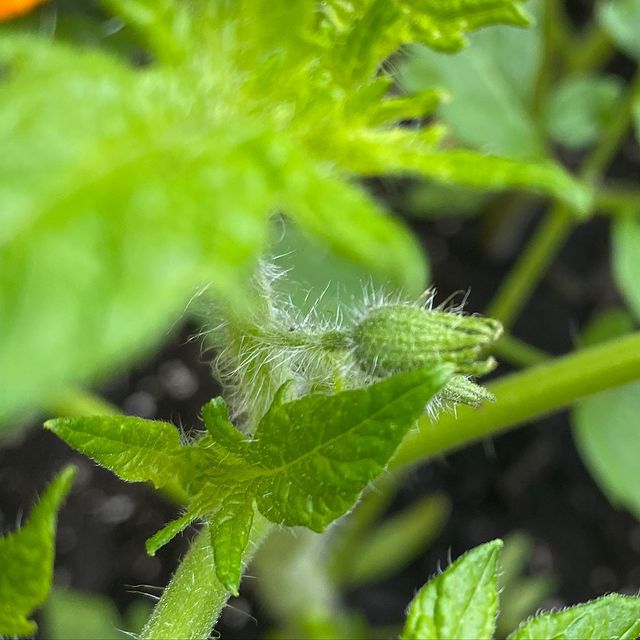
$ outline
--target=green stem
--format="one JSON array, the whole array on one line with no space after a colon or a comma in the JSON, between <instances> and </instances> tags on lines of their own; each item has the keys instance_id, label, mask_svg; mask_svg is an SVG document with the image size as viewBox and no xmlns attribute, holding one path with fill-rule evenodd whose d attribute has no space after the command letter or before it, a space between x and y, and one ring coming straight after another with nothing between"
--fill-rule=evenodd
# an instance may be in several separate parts
<instances>
[{"instance_id":1,"label":"green stem","mask_svg":"<svg viewBox=\"0 0 640 640\"><path fill-rule=\"evenodd\" d=\"M640 214L640 190L630 187L612 187L600 189L596 195L595 204L595 208L599 211L614 215L625 215L629 213Z\"/></svg>"},{"instance_id":2,"label":"green stem","mask_svg":"<svg viewBox=\"0 0 640 640\"><path fill-rule=\"evenodd\" d=\"M594 22L588 29L585 34L578 36L573 42L569 42L566 48L567 58L567 71L572 74L583 73L603 67L615 53L615 47L613 42L606 32L602 30L597 22Z\"/></svg>"},{"instance_id":3,"label":"green stem","mask_svg":"<svg viewBox=\"0 0 640 640\"><path fill-rule=\"evenodd\" d=\"M175 640L176 638L188 640L205 640L209 638L214 625L218 620L230 594L220 583L216 576L213 554L208 527L204 527L198 534L174 575L140 634L140 640ZM257 513L243 561L244 565L248 562L262 540L273 525Z\"/></svg>"},{"instance_id":4,"label":"green stem","mask_svg":"<svg viewBox=\"0 0 640 640\"><path fill-rule=\"evenodd\" d=\"M543 272L564 242L573 227L573 217L564 204L556 204L537 230L518 261L501 286L496 296L487 309L487 315L500 320L506 329L511 327L517 316L537 285Z\"/></svg>"},{"instance_id":5,"label":"green stem","mask_svg":"<svg viewBox=\"0 0 640 640\"><path fill-rule=\"evenodd\" d=\"M419 462L434 455L449 451L482 438L495 435L505 430L568 406L584 397L640 378L640 331L627 336L595 346L503 378L489 387L496 397L496 402L476 409L464 406L458 407L456 415L446 414L433 424L428 417L421 418L420 429L409 434L402 443L391 463L391 468L399 468Z\"/></svg>"},{"instance_id":6,"label":"green stem","mask_svg":"<svg viewBox=\"0 0 640 640\"><path fill-rule=\"evenodd\" d=\"M520 367L529 367L537 365L549 359L550 355L543 351L509 334L504 334L494 346L492 350L493 354L515 366Z\"/></svg>"},{"instance_id":7,"label":"green stem","mask_svg":"<svg viewBox=\"0 0 640 640\"><path fill-rule=\"evenodd\" d=\"M487 309L487 314L501 321L506 329L510 328L540 280L547 267L564 243L575 223L574 217L564 204L556 203L538 229L515 266L511 271ZM599 176L610 162L632 123L635 103L640 93L640 75L635 78L619 108L619 112L601 138L599 142L584 162L579 173L585 182L596 183Z\"/></svg>"},{"instance_id":8,"label":"green stem","mask_svg":"<svg viewBox=\"0 0 640 640\"><path fill-rule=\"evenodd\" d=\"M610 123L597 144L581 166L580 177L587 182L595 183L600 175L607 167L615 155L633 122L635 106L640 96L640 73L637 73L619 106L616 115L611 119Z\"/></svg>"}]
</instances>

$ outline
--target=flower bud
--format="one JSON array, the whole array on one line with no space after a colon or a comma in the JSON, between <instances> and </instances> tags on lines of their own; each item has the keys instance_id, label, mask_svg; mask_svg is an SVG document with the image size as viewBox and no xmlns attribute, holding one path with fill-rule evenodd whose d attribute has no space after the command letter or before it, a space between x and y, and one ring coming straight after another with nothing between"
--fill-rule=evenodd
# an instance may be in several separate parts
<instances>
[{"instance_id":1,"label":"flower bud","mask_svg":"<svg viewBox=\"0 0 640 640\"><path fill-rule=\"evenodd\" d=\"M369 310L355 325L350 335L355 358L362 370L379 377L391 375L395 373L445 363L452 365L455 373L465 376L483 375L495 368L495 359L486 356L487 348L499 338L502 332L502 325L494 319L475 316L466 316L454 313L400 304L388 304Z\"/></svg>"}]
</instances>

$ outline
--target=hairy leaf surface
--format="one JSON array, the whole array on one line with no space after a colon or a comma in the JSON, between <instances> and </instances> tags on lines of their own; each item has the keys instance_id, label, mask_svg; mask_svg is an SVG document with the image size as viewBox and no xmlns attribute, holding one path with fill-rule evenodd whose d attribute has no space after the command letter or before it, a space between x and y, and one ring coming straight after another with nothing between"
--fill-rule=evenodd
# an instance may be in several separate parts
<instances>
[{"instance_id":1,"label":"hairy leaf surface","mask_svg":"<svg viewBox=\"0 0 640 640\"><path fill-rule=\"evenodd\" d=\"M275 402L261 421L252 439L246 439L228 422L225 405L216 400L205 406L202 414L208 432L193 442L180 444L177 430L169 424L124 417L60 419L47 422L46 426L71 445L113 471L125 480L150 480L159 486L179 478L190 498L186 514L168 525L148 541L147 548L152 553L199 517L209 521L219 580L232 591L236 591L240 577L241 557L247 542L255 507L272 522L289 526L305 526L319 532L351 508L366 485L380 474L402 439L432 397L448 380L449 370L443 367L432 370L418 370L394 376L366 388L346 391L332 395L315 394L290 402Z\"/></svg>"},{"instance_id":2,"label":"hairy leaf surface","mask_svg":"<svg viewBox=\"0 0 640 640\"><path fill-rule=\"evenodd\" d=\"M70 489L75 472L72 467L67 467L51 482L34 508L26 522L20 529L0 538L0 637L33 636L38 626L28 618L39 605L43 604L48 595L52 580L55 546L55 533L57 513L61 503Z\"/></svg>"},{"instance_id":3,"label":"hairy leaf surface","mask_svg":"<svg viewBox=\"0 0 640 640\"><path fill-rule=\"evenodd\" d=\"M640 598L625 596L618 594L611 594L592 601L565 609L559 612L547 613L536 616L523 623L519 628L509 635L507 640L545 640L549 638L562 638L568 640L600 640L604 638L619 640L634 640L640 633Z\"/></svg>"},{"instance_id":4,"label":"hairy leaf surface","mask_svg":"<svg viewBox=\"0 0 640 640\"><path fill-rule=\"evenodd\" d=\"M499 552L502 546L501 540L495 540L468 551L443 572L432 579L420 590L411 603L405 625L401 635L402 640L450 639L469 638L490 640L493 636L498 605L498 599L496 570Z\"/></svg>"}]
</instances>

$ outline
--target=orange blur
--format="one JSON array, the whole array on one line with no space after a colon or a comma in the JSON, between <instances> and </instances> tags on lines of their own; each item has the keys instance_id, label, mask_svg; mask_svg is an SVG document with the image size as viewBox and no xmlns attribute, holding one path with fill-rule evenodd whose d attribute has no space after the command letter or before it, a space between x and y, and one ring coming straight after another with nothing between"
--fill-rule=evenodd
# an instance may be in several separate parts
<instances>
[{"instance_id":1,"label":"orange blur","mask_svg":"<svg viewBox=\"0 0 640 640\"><path fill-rule=\"evenodd\" d=\"M44 2L46 0L0 0L0 20L6 20L27 13L34 7Z\"/></svg>"}]
</instances>

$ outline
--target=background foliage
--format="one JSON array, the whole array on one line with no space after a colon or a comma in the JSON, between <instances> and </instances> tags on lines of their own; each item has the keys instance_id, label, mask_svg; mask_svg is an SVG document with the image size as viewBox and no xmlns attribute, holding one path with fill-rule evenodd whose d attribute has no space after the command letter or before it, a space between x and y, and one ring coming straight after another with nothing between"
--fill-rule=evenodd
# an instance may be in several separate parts
<instances>
[{"instance_id":1,"label":"background foliage","mask_svg":"<svg viewBox=\"0 0 640 640\"><path fill-rule=\"evenodd\" d=\"M1 27L0 49L0 430L15 431L38 413L107 413L100 399L79 394L79 387L96 385L153 353L191 313L196 292L219 299L240 316L250 308L247 284L259 256L281 253L280 264L294 267L292 280L281 284L302 308L328 287L318 308L330 311L361 288L363 278L416 296L431 280L429 262L438 259L390 208L406 214L428 245L434 219L467 217L495 240L529 234L516 224L551 203L539 228L514 261L515 266L486 310L511 329L553 258L571 232L600 215L610 219L612 276L616 291L590 308L592 318L572 318L576 343L582 347L632 332L640 317L640 196L636 182L640 117L636 0L600 0L588 14L554 2L478 0L417 9L403 0L348 3L277 2L193 3L194 20L180 2L113 1L104 5L55 1ZM638 516L640 489L635 470L640 444L637 427L638 385L632 382L581 400L571 412L576 443L585 462L613 504ZM344 537L342 559L357 547L363 553L352 571L309 569L324 590L339 591L353 575L364 584L393 571L371 559L397 552L397 539L405 535L406 555L395 558L398 567L425 549L415 541L425 529L439 530L448 510L427 507L401 512L367 537L363 532L384 510L384 504ZM338 596L333 593L317 611L274 616L284 632L305 628L308 635L325 633ZM496 350L515 366L536 364L549 356L508 336ZM50 602L49 620L64 620L64 597ZM309 543L299 557L327 554L324 543ZM362 631L364 623L345 614L334 624ZM550 587L546 584L523 612L533 610ZM227 576L229 586L237 581L234 567Z\"/></svg>"}]
</instances>

